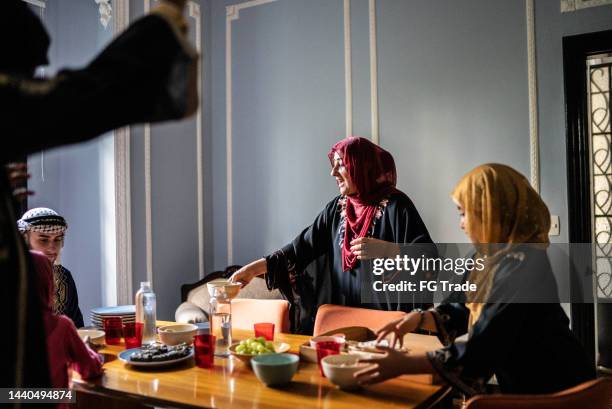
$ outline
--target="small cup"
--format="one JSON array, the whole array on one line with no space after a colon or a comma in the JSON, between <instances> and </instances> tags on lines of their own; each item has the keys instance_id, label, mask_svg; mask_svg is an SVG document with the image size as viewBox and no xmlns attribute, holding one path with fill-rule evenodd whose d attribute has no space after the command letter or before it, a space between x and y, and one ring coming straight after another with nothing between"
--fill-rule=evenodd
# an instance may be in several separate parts
<instances>
[{"instance_id":1,"label":"small cup","mask_svg":"<svg viewBox=\"0 0 612 409\"><path fill-rule=\"evenodd\" d=\"M338 343L341 344L341 348L346 342L346 338L344 334L334 334L336 335L326 336L320 336L314 337L310 339L310 345L312 348L316 348L316 343L321 342L326 342L333 341Z\"/></svg>"},{"instance_id":2,"label":"small cup","mask_svg":"<svg viewBox=\"0 0 612 409\"><path fill-rule=\"evenodd\" d=\"M274 339L274 334L275 324L273 323L257 323L255 324L254 325L254 329L255 337L264 337L266 341L273 341Z\"/></svg>"},{"instance_id":3,"label":"small cup","mask_svg":"<svg viewBox=\"0 0 612 409\"><path fill-rule=\"evenodd\" d=\"M321 360L327 356L332 355L336 355L340 353L341 343L333 341L320 341L315 344L317 356L317 361L320 371L321 376L325 377L322 366Z\"/></svg>"},{"instance_id":4,"label":"small cup","mask_svg":"<svg viewBox=\"0 0 612 409\"><path fill-rule=\"evenodd\" d=\"M125 342L126 349L138 348L142 346L142 337L143 323L139 322L130 322L123 324L123 334Z\"/></svg>"},{"instance_id":5,"label":"small cup","mask_svg":"<svg viewBox=\"0 0 612 409\"><path fill-rule=\"evenodd\" d=\"M195 361L197 366L201 368L211 368L214 363L214 356L216 340L214 335L207 334L194 335L194 341Z\"/></svg>"},{"instance_id":6,"label":"small cup","mask_svg":"<svg viewBox=\"0 0 612 409\"><path fill-rule=\"evenodd\" d=\"M105 341L107 345L120 345L122 336L122 321L121 317L113 316L103 317L103 324L105 335Z\"/></svg>"}]
</instances>

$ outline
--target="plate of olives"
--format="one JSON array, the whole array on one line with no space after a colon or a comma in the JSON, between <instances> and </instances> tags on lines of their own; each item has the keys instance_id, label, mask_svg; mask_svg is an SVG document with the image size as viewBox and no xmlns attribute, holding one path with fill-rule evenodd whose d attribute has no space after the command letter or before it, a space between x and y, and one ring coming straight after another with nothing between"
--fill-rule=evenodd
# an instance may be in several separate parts
<instances>
[{"instance_id":1,"label":"plate of olives","mask_svg":"<svg viewBox=\"0 0 612 409\"><path fill-rule=\"evenodd\" d=\"M156 343L145 346L126 350L119 353L118 358L125 363L133 366L142 367L156 367L172 365L181 362L191 359L194 354L192 347L184 343L172 346Z\"/></svg>"}]
</instances>

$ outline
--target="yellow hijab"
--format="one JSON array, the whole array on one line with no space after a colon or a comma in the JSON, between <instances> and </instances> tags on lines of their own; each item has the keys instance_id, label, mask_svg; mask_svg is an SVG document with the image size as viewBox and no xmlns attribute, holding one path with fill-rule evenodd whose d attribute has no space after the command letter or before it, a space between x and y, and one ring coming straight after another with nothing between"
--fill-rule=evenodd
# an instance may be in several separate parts
<instances>
[{"instance_id":1,"label":"yellow hijab","mask_svg":"<svg viewBox=\"0 0 612 409\"><path fill-rule=\"evenodd\" d=\"M472 241L478 245L478 256L487 256L485 268L482 272L472 271L469 280L477 285L478 291L474 294L467 294L467 306L470 310L469 328L477 321L484 306L482 300L486 299L492 285L497 262L503 255L504 251L487 249L487 244L508 244L501 249L508 249L512 244L529 243L541 243L546 245L549 243L548 234L550 227L550 214L546 205L524 176L509 166L498 164L486 164L477 167L464 176L452 192L451 197L464 208L465 216L465 228ZM478 299L482 302L472 302Z\"/></svg>"}]
</instances>

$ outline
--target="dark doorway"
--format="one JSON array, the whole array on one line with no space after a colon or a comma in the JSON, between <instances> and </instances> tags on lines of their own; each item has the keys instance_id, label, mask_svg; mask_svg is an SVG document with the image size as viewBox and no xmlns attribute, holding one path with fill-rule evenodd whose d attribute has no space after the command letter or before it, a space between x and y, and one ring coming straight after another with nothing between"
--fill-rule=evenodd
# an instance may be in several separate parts
<instances>
[{"instance_id":1,"label":"dark doorway","mask_svg":"<svg viewBox=\"0 0 612 409\"><path fill-rule=\"evenodd\" d=\"M569 238L571 243L593 243L601 239L594 239L597 233L596 216L601 223L607 223L612 227L612 206L607 211L598 205L594 179L596 174L606 182L612 191L612 166L600 167L594 159L592 144L596 137L602 139L597 143L604 143L608 152L612 153L612 140L609 133L610 113L610 90L612 70L612 62L608 63L607 56L612 53L612 30L567 37L563 39L564 78L565 96L567 144L568 198ZM594 360L594 355L596 344L596 327L598 335L599 366L612 367L612 346L610 342L612 326L610 310L612 303L597 303L597 321L594 305L576 303L571 305L572 328ZM593 69L599 70L608 78L606 103L598 109L598 124L594 124L590 97ZM600 128L599 118L609 121ZM601 289L596 287L592 289L596 296ZM612 243L612 238L607 239Z\"/></svg>"}]
</instances>

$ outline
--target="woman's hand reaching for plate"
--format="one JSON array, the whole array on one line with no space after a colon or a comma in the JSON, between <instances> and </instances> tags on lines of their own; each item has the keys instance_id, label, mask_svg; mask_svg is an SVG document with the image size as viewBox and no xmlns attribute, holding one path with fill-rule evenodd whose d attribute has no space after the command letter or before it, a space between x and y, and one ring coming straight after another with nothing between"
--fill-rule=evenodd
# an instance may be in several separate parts
<instances>
[{"instance_id":1,"label":"woman's hand reaching for plate","mask_svg":"<svg viewBox=\"0 0 612 409\"><path fill-rule=\"evenodd\" d=\"M381 382L404 374L409 366L409 362L410 358L404 353L396 351L395 349L381 346L376 347L386 353L382 358L360 359L359 362L374 364L353 374L357 378L359 385L367 385Z\"/></svg>"},{"instance_id":2,"label":"woman's hand reaching for plate","mask_svg":"<svg viewBox=\"0 0 612 409\"><path fill-rule=\"evenodd\" d=\"M408 355L388 347L377 347L385 352L384 356L380 358L360 359L359 362L374 364L356 372L352 375L355 377L360 385L367 385L381 382L405 374L428 373L434 373L434 370L427 356L423 353L412 355Z\"/></svg>"},{"instance_id":3,"label":"woman's hand reaching for plate","mask_svg":"<svg viewBox=\"0 0 612 409\"><path fill-rule=\"evenodd\" d=\"M403 346L403 339L406 334L416 331L418 329L421 322L421 313L417 312L412 312L399 319L390 322L376 332L377 338L377 343L381 342L384 339L391 335L391 338L389 342L389 347L393 349L397 343L401 349Z\"/></svg>"}]
</instances>

